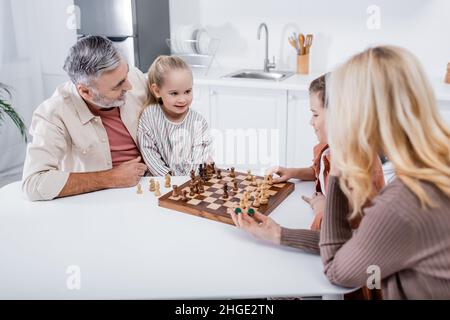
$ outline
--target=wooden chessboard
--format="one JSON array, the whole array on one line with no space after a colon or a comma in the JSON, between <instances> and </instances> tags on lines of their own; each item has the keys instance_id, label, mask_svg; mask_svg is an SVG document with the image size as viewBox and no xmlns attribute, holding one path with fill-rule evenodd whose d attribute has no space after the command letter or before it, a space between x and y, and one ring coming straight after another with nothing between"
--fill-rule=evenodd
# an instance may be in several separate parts
<instances>
[{"instance_id":1,"label":"wooden chessboard","mask_svg":"<svg viewBox=\"0 0 450 320\"><path fill-rule=\"evenodd\" d=\"M232 179L228 170L222 170L222 179L217 179L215 173L209 181L204 183L204 193L190 197L189 194L189 181L179 186L180 193L185 189L188 193L188 201L183 201L181 197L172 197L172 190L159 198L159 206L213 220L229 224L234 225L230 215L226 209L238 206L241 199L245 191L250 191L250 196L257 187L251 186L251 182L245 179L247 174L235 171L235 178L238 185L238 191L234 192L233 189ZM254 210L267 216L294 190L295 186L292 182L285 182L283 183L273 184L268 191L270 195L268 204L262 205ZM224 183L228 184L229 195L228 199L222 199ZM264 178L256 175L256 181L263 182Z\"/></svg>"}]
</instances>

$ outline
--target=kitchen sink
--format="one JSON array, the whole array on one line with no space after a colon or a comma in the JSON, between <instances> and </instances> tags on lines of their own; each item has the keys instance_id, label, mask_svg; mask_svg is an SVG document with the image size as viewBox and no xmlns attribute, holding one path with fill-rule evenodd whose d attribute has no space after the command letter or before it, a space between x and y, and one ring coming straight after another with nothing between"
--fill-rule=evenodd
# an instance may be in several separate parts
<instances>
[{"instance_id":1,"label":"kitchen sink","mask_svg":"<svg viewBox=\"0 0 450 320\"><path fill-rule=\"evenodd\" d=\"M228 78L251 79L266 80L275 81L281 81L293 75L295 73L288 71L275 71L265 72L261 70L241 70L224 76L224 78Z\"/></svg>"}]
</instances>

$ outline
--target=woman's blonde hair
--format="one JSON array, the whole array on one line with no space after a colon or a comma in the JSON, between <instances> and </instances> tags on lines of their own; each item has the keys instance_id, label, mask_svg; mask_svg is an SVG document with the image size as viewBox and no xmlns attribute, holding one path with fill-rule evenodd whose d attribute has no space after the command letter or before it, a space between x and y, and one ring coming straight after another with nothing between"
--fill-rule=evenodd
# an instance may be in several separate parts
<instances>
[{"instance_id":1,"label":"woman's blonde hair","mask_svg":"<svg viewBox=\"0 0 450 320\"><path fill-rule=\"evenodd\" d=\"M352 205L353 211L350 216L350 221L361 214L363 205L375 196L372 180L372 172L378 153L384 153L393 164L398 177L417 197L423 207L435 206L418 181L431 183L448 196L450 196L450 131L439 114L435 97L431 87L420 64L413 54L402 48L391 46L379 46L367 50L354 56L347 62L332 72L330 79L329 102L330 102L328 124L329 142L334 163L341 172L340 185Z\"/></svg>"},{"instance_id":2,"label":"woman's blonde hair","mask_svg":"<svg viewBox=\"0 0 450 320\"><path fill-rule=\"evenodd\" d=\"M190 68L184 60L179 57L175 56L161 55L157 57L149 68L148 73L148 77L149 97L146 105L153 104L159 104L162 102L156 96L151 87L152 84L156 84L160 89L164 82L164 78L166 74L170 71L175 70L185 70L189 71L192 78L192 72Z\"/></svg>"}]
</instances>

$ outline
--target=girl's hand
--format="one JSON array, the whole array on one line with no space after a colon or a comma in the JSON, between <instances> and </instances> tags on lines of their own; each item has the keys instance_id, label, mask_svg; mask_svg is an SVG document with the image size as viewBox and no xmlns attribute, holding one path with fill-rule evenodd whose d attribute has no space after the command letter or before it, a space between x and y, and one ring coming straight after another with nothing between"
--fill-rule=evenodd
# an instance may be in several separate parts
<instances>
[{"instance_id":1,"label":"girl's hand","mask_svg":"<svg viewBox=\"0 0 450 320\"><path fill-rule=\"evenodd\" d=\"M305 197L307 196L302 196L302 199L310 205L313 210L314 214L316 215L319 213L324 213L325 211L326 204L326 200L325 196L321 193L316 192L311 198Z\"/></svg>"},{"instance_id":2,"label":"girl's hand","mask_svg":"<svg viewBox=\"0 0 450 320\"><path fill-rule=\"evenodd\" d=\"M294 174L293 169L289 168L281 167L277 166L275 167L270 168L266 171L266 175L269 175L276 174L280 177L275 177L273 180L274 183L279 183L284 182L294 177Z\"/></svg>"},{"instance_id":3,"label":"girl's hand","mask_svg":"<svg viewBox=\"0 0 450 320\"><path fill-rule=\"evenodd\" d=\"M281 240L281 227L275 221L260 213L256 212L252 218L245 213L241 213L237 214L232 209L228 209L234 223L237 227L246 231L256 238L266 240L271 242L275 244L280 244Z\"/></svg>"}]
</instances>

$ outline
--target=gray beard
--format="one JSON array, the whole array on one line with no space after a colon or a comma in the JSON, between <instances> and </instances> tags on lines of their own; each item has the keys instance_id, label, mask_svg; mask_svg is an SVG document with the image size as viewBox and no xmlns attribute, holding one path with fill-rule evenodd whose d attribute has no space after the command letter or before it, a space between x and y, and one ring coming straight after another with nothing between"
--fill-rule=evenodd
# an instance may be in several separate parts
<instances>
[{"instance_id":1,"label":"gray beard","mask_svg":"<svg viewBox=\"0 0 450 320\"><path fill-rule=\"evenodd\" d=\"M107 109L117 107L122 107L125 103L125 95L123 98L112 100L104 97L99 94L98 92L94 91L94 96L92 102L101 109Z\"/></svg>"}]
</instances>

